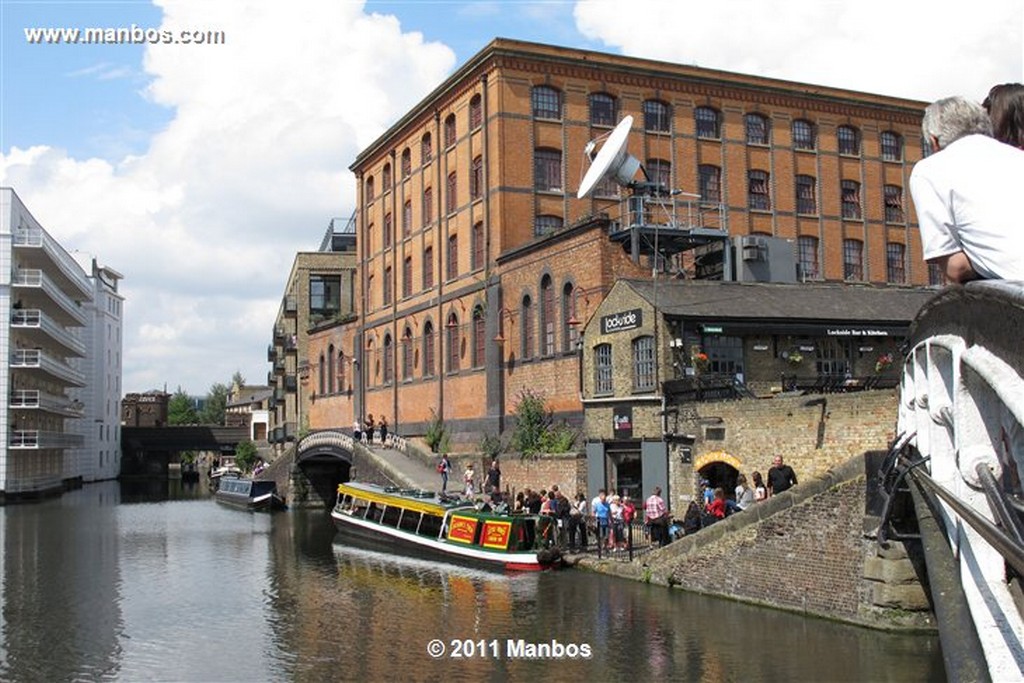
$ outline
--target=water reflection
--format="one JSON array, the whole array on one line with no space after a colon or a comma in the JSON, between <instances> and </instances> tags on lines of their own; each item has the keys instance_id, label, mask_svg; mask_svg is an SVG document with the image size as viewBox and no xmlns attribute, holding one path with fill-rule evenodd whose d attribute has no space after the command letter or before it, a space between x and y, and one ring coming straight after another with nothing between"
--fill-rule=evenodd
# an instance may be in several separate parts
<instances>
[{"instance_id":1,"label":"water reflection","mask_svg":"<svg viewBox=\"0 0 1024 683\"><path fill-rule=\"evenodd\" d=\"M314 681L395 679L461 681L531 680L556 674L561 680L934 680L944 678L935 638L894 636L574 571L510 574L471 569L442 562L403 557L342 544L323 512L255 514L226 508L179 486L142 492L99 484L41 504L0 508L3 590L0 629L0 680ZM508 643L588 644L593 657L552 662L509 657ZM429 657L426 645L438 638L450 652L455 640L484 641L471 658Z\"/></svg>"}]
</instances>

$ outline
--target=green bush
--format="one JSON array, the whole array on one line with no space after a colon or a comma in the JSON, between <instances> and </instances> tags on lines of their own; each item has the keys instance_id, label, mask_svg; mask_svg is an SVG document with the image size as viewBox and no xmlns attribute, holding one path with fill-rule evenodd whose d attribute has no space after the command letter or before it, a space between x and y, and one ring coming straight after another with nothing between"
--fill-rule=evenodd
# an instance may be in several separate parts
<instances>
[{"instance_id":1,"label":"green bush","mask_svg":"<svg viewBox=\"0 0 1024 683\"><path fill-rule=\"evenodd\" d=\"M505 450L501 440L498 436L491 434L485 434L479 445L479 451L491 460L495 459Z\"/></svg>"},{"instance_id":2,"label":"green bush","mask_svg":"<svg viewBox=\"0 0 1024 683\"><path fill-rule=\"evenodd\" d=\"M450 446L450 436L448 433L442 417L438 415L434 409L431 409L431 418L424 436L424 441L433 453L447 453Z\"/></svg>"},{"instance_id":3,"label":"green bush","mask_svg":"<svg viewBox=\"0 0 1024 683\"><path fill-rule=\"evenodd\" d=\"M239 443L236 447L235 452L235 465L244 472L250 472L255 465L258 459L258 453L256 445L251 441L247 440Z\"/></svg>"}]
</instances>

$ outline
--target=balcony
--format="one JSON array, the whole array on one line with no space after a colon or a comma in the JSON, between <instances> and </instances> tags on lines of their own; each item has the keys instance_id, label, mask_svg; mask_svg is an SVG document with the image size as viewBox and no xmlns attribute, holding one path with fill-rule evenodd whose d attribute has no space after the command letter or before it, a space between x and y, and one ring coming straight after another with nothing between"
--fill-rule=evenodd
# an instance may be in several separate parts
<instances>
[{"instance_id":1,"label":"balcony","mask_svg":"<svg viewBox=\"0 0 1024 683\"><path fill-rule=\"evenodd\" d=\"M275 345L279 345L283 343L285 339L286 335L284 328L278 326L274 328L273 337Z\"/></svg>"},{"instance_id":2,"label":"balcony","mask_svg":"<svg viewBox=\"0 0 1024 683\"><path fill-rule=\"evenodd\" d=\"M71 386L82 387L86 386L85 376L82 372L71 367L65 363L38 349L20 349L13 352L11 359L10 368L42 373L52 380L65 386Z\"/></svg>"},{"instance_id":3,"label":"balcony","mask_svg":"<svg viewBox=\"0 0 1024 683\"><path fill-rule=\"evenodd\" d=\"M286 392L293 393L297 392L297 387L298 387L296 375L292 374L289 374L284 376L284 388Z\"/></svg>"},{"instance_id":4,"label":"balcony","mask_svg":"<svg viewBox=\"0 0 1024 683\"><path fill-rule=\"evenodd\" d=\"M84 343L76 337L66 328L59 324L38 308L25 310L17 309L12 312L12 328L21 331L20 337L31 345L41 347L52 347L54 343L60 346L64 356L84 357L87 351Z\"/></svg>"},{"instance_id":5,"label":"balcony","mask_svg":"<svg viewBox=\"0 0 1024 683\"><path fill-rule=\"evenodd\" d=\"M283 343L284 349L286 353L297 353L298 347L296 335L288 335L285 339Z\"/></svg>"},{"instance_id":6,"label":"balcony","mask_svg":"<svg viewBox=\"0 0 1024 683\"><path fill-rule=\"evenodd\" d=\"M93 288L88 278L76 262L53 238L40 228L25 228L16 230L13 235L13 244L16 261L21 268L36 269L47 272L53 279L58 288L73 295L92 300Z\"/></svg>"},{"instance_id":7,"label":"balcony","mask_svg":"<svg viewBox=\"0 0 1024 683\"><path fill-rule=\"evenodd\" d=\"M273 371L275 375L281 375L285 373L285 360L282 358L274 361L273 366Z\"/></svg>"},{"instance_id":8,"label":"balcony","mask_svg":"<svg viewBox=\"0 0 1024 683\"><path fill-rule=\"evenodd\" d=\"M267 362L274 362L277 356L277 351L275 345L268 345L267 350Z\"/></svg>"},{"instance_id":9,"label":"balcony","mask_svg":"<svg viewBox=\"0 0 1024 683\"><path fill-rule=\"evenodd\" d=\"M294 296L285 296L283 302L283 310L285 315L289 317L293 317L297 315L298 306L297 303L297 298Z\"/></svg>"},{"instance_id":10,"label":"balcony","mask_svg":"<svg viewBox=\"0 0 1024 683\"><path fill-rule=\"evenodd\" d=\"M70 418L80 418L84 416L84 405L78 401L73 401L64 396L59 396L36 390L15 390L11 392L10 408L24 410L39 410L43 412Z\"/></svg>"},{"instance_id":11,"label":"balcony","mask_svg":"<svg viewBox=\"0 0 1024 683\"><path fill-rule=\"evenodd\" d=\"M279 387L275 387L273 391L273 399L278 402L283 402L285 399L285 390Z\"/></svg>"},{"instance_id":12,"label":"balcony","mask_svg":"<svg viewBox=\"0 0 1024 683\"><path fill-rule=\"evenodd\" d=\"M64 326L80 327L86 325L87 319L79 303L67 295L44 271L34 268L18 268L12 277L13 299L21 303L22 307L27 309L36 308L45 310L60 324Z\"/></svg>"},{"instance_id":13,"label":"balcony","mask_svg":"<svg viewBox=\"0 0 1024 683\"><path fill-rule=\"evenodd\" d=\"M75 448L84 446L84 437L80 434L41 430L11 430L9 446L12 450L33 450L54 449Z\"/></svg>"}]
</instances>

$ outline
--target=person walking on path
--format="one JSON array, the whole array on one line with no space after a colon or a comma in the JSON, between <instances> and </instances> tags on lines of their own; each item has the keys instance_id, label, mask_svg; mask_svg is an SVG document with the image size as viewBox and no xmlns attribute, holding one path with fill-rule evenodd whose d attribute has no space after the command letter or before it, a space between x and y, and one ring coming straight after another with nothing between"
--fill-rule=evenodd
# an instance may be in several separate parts
<instances>
[{"instance_id":1,"label":"person walking on path","mask_svg":"<svg viewBox=\"0 0 1024 683\"><path fill-rule=\"evenodd\" d=\"M451 464L447 454L443 454L436 470L441 474L441 492L445 494L451 471Z\"/></svg>"},{"instance_id":2,"label":"person walking on path","mask_svg":"<svg viewBox=\"0 0 1024 683\"><path fill-rule=\"evenodd\" d=\"M797 478L793 469L789 465L785 465L781 456L775 456L773 463L773 467L769 469L767 477L768 479L767 485L769 496L772 496L787 490L798 483Z\"/></svg>"}]
</instances>

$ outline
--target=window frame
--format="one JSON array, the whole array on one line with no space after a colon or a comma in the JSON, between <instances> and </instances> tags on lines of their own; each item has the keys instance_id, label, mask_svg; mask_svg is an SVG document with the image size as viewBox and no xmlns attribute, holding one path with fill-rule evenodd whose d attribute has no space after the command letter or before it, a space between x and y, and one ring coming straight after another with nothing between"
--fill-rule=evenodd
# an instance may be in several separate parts
<instances>
[{"instance_id":1,"label":"window frame","mask_svg":"<svg viewBox=\"0 0 1024 683\"><path fill-rule=\"evenodd\" d=\"M482 125L483 120L482 113L482 95L478 93L472 96L469 103L469 128L471 131L480 128Z\"/></svg>"},{"instance_id":2,"label":"window frame","mask_svg":"<svg viewBox=\"0 0 1024 683\"><path fill-rule=\"evenodd\" d=\"M881 131L880 138L880 148L882 160L890 162L901 162L903 159L903 139L901 135L891 130Z\"/></svg>"},{"instance_id":3,"label":"window frame","mask_svg":"<svg viewBox=\"0 0 1024 683\"><path fill-rule=\"evenodd\" d=\"M633 390L637 392L645 392L654 390L656 386L655 377L654 344L654 335L641 335L631 340L632 360Z\"/></svg>"},{"instance_id":4,"label":"window frame","mask_svg":"<svg viewBox=\"0 0 1024 683\"><path fill-rule=\"evenodd\" d=\"M894 284L907 284L906 254L906 245L899 242L887 242L886 247L886 268L887 282Z\"/></svg>"},{"instance_id":5,"label":"window frame","mask_svg":"<svg viewBox=\"0 0 1024 683\"><path fill-rule=\"evenodd\" d=\"M713 164L698 164L698 191L701 196L701 201L719 203L721 203L722 199L721 188L722 188L721 177L721 168ZM714 185L713 194L707 191ZM706 173L706 171L713 171L713 173Z\"/></svg>"},{"instance_id":6,"label":"window frame","mask_svg":"<svg viewBox=\"0 0 1024 683\"><path fill-rule=\"evenodd\" d=\"M798 264L800 268L802 280L820 280L821 276L819 247L820 241L818 237L810 235L799 235L797 238L797 248Z\"/></svg>"},{"instance_id":7,"label":"window frame","mask_svg":"<svg viewBox=\"0 0 1024 683\"><path fill-rule=\"evenodd\" d=\"M903 189L900 185L886 184L883 187L883 197L884 215L885 223L890 224L903 224L906 220L906 214L903 205Z\"/></svg>"},{"instance_id":8,"label":"window frame","mask_svg":"<svg viewBox=\"0 0 1024 683\"><path fill-rule=\"evenodd\" d=\"M797 174L794 179L795 195L795 206L797 215L818 215L818 210L816 184L816 177L804 174Z\"/></svg>"},{"instance_id":9,"label":"window frame","mask_svg":"<svg viewBox=\"0 0 1024 683\"><path fill-rule=\"evenodd\" d=\"M813 122L803 118L792 121L791 131L793 148L800 151L815 151L817 148L817 129Z\"/></svg>"},{"instance_id":10,"label":"window frame","mask_svg":"<svg viewBox=\"0 0 1024 683\"><path fill-rule=\"evenodd\" d=\"M748 199L747 206L748 210L770 212L772 209L770 179L770 172L759 169L749 169L747 173L748 179Z\"/></svg>"},{"instance_id":11,"label":"window frame","mask_svg":"<svg viewBox=\"0 0 1024 683\"><path fill-rule=\"evenodd\" d=\"M443 132L444 148L447 149L454 147L457 142L457 121L455 113L451 112L444 120L443 125Z\"/></svg>"},{"instance_id":12,"label":"window frame","mask_svg":"<svg viewBox=\"0 0 1024 683\"><path fill-rule=\"evenodd\" d=\"M842 179L840 184L841 198L841 218L848 220L863 220L861 185L858 181L850 179Z\"/></svg>"},{"instance_id":13,"label":"window frame","mask_svg":"<svg viewBox=\"0 0 1024 683\"><path fill-rule=\"evenodd\" d=\"M605 342L597 344L593 347L594 359L594 391L595 395L610 395L614 394L613 367L612 359L613 349L610 343Z\"/></svg>"},{"instance_id":14,"label":"window frame","mask_svg":"<svg viewBox=\"0 0 1024 683\"><path fill-rule=\"evenodd\" d=\"M609 127L614 127L617 121L618 105L618 99L606 92L590 93L588 100L590 120L590 126Z\"/></svg>"},{"instance_id":15,"label":"window frame","mask_svg":"<svg viewBox=\"0 0 1024 683\"><path fill-rule=\"evenodd\" d=\"M721 140L721 113L716 109L709 106L699 106L694 109L695 137L699 139L717 140Z\"/></svg>"},{"instance_id":16,"label":"window frame","mask_svg":"<svg viewBox=\"0 0 1024 683\"><path fill-rule=\"evenodd\" d=\"M837 150L840 156L845 156L856 157L861 155L861 137L860 132L855 126L843 124L838 126L836 130L837 142Z\"/></svg>"},{"instance_id":17,"label":"window frame","mask_svg":"<svg viewBox=\"0 0 1024 683\"><path fill-rule=\"evenodd\" d=\"M533 86L531 93L531 109L533 118L545 120L562 120L563 114L562 92L554 87L543 85Z\"/></svg>"},{"instance_id":18,"label":"window frame","mask_svg":"<svg viewBox=\"0 0 1024 683\"><path fill-rule=\"evenodd\" d=\"M560 149L547 147L539 147L534 149L534 190L538 192L563 194L564 190L564 178L562 166L563 155Z\"/></svg>"},{"instance_id":19,"label":"window frame","mask_svg":"<svg viewBox=\"0 0 1024 683\"><path fill-rule=\"evenodd\" d=\"M853 238L844 238L842 243L843 257L843 281L864 281L864 262L863 258L864 248L864 241Z\"/></svg>"},{"instance_id":20,"label":"window frame","mask_svg":"<svg viewBox=\"0 0 1024 683\"><path fill-rule=\"evenodd\" d=\"M671 133L672 114L670 105L666 102L656 99L649 99L644 101L642 107L644 128L645 132L652 133Z\"/></svg>"},{"instance_id":21,"label":"window frame","mask_svg":"<svg viewBox=\"0 0 1024 683\"><path fill-rule=\"evenodd\" d=\"M744 115L744 124L746 140L746 145L763 146L770 146L771 132L770 119L761 113L751 112Z\"/></svg>"}]
</instances>

